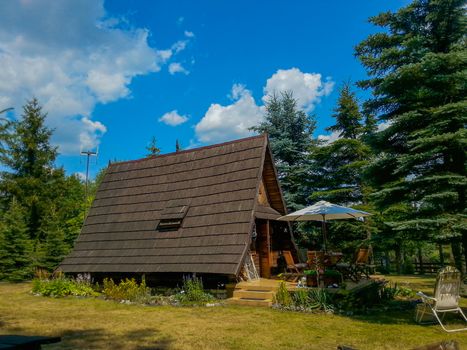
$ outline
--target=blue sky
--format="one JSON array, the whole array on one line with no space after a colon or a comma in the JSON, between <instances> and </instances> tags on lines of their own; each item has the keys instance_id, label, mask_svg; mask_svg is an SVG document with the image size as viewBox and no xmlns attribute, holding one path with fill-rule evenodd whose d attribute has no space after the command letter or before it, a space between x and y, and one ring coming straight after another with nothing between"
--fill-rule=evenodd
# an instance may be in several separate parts
<instances>
[{"instance_id":1,"label":"blue sky","mask_svg":"<svg viewBox=\"0 0 467 350\"><path fill-rule=\"evenodd\" d=\"M184 149L248 136L248 127L262 119L265 95L284 89L293 90L302 108L317 116L318 124L316 135L326 135L325 128L333 122L331 116L341 82L350 80L355 81L365 77L365 71L354 56L353 47L377 29L368 23L368 17L406 5L407 1L244 1L85 1L20 0L0 2L0 104L0 109L15 106L15 112L10 117L18 116L25 99L37 96L49 115L48 124L55 129L54 141L61 153L57 163L64 166L69 173L83 172L85 161L78 156L81 149L99 149L98 163L92 162L91 175L110 160L125 160L143 157L151 137L155 136L163 153L173 152L177 138ZM359 93L359 97L365 98L365 93Z\"/></svg>"}]
</instances>

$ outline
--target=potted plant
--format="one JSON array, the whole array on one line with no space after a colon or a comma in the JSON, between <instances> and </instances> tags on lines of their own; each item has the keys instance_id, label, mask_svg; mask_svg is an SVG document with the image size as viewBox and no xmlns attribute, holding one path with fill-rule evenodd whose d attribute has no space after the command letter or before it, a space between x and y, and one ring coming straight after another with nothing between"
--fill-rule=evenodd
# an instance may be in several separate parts
<instances>
[{"instance_id":1,"label":"potted plant","mask_svg":"<svg viewBox=\"0 0 467 350\"><path fill-rule=\"evenodd\" d=\"M342 275L339 271L330 269L324 272L323 277L324 285L327 286L335 284L339 285L342 281Z\"/></svg>"},{"instance_id":2,"label":"potted plant","mask_svg":"<svg viewBox=\"0 0 467 350\"><path fill-rule=\"evenodd\" d=\"M318 271L316 270L304 270L304 273L306 277L307 285L309 287L317 287L319 278Z\"/></svg>"}]
</instances>

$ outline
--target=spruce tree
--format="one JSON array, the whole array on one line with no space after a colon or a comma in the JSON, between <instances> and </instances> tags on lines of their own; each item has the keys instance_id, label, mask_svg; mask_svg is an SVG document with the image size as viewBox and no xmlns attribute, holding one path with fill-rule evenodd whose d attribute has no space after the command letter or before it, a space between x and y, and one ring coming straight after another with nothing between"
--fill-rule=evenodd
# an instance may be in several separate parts
<instances>
[{"instance_id":1,"label":"spruce tree","mask_svg":"<svg viewBox=\"0 0 467 350\"><path fill-rule=\"evenodd\" d=\"M365 103L366 111L377 116L379 120L390 124L388 128L376 134L374 142L378 155L369 169L368 178L376 189L373 199L382 211L395 206L402 206L411 209L388 224L397 232L404 232L413 239L451 241L458 266L462 267L458 246L461 242L467 259L467 221L465 213L466 155L467 136L465 127L467 120L467 78L465 71L467 64L465 2L460 0L418 0L394 13L388 12L369 19L373 24L383 27L384 31L370 36L356 47L356 54L367 70L370 79L359 82L361 87L371 89L374 97Z\"/></svg>"},{"instance_id":2,"label":"spruce tree","mask_svg":"<svg viewBox=\"0 0 467 350\"><path fill-rule=\"evenodd\" d=\"M367 197L369 190L363 180L362 174L370 159L371 155L371 148L363 142L362 138L368 126L362 123L363 118L355 94L351 91L349 83L345 83L341 89L334 115L335 124L326 129L338 134L339 138L331 143L314 147L310 155L312 166L311 174L314 190L310 197L311 202L323 200L346 206L358 206L364 210L369 210ZM341 250L347 245L352 250L368 237L368 226L356 221L336 221L328 223L329 231L328 235L331 241L339 243Z\"/></svg>"},{"instance_id":3,"label":"spruce tree","mask_svg":"<svg viewBox=\"0 0 467 350\"><path fill-rule=\"evenodd\" d=\"M352 90L349 82L343 84L342 88L340 90L337 106L334 110L333 116L336 120L336 124L327 128L327 131L337 132L339 137L347 139L356 139L361 134L362 130L361 120L363 119L355 94Z\"/></svg>"},{"instance_id":4,"label":"spruce tree","mask_svg":"<svg viewBox=\"0 0 467 350\"><path fill-rule=\"evenodd\" d=\"M52 272L60 263L68 252L69 248L65 242L65 238L63 229L61 225L60 219L55 208L52 205L49 209L43 221L44 224L41 227L42 234L45 238L38 251L39 260L38 263L38 267Z\"/></svg>"},{"instance_id":5,"label":"spruce tree","mask_svg":"<svg viewBox=\"0 0 467 350\"><path fill-rule=\"evenodd\" d=\"M49 196L51 186L53 166L57 155L57 149L50 144L50 138L53 131L45 126L46 113L44 114L38 100L34 98L23 107L22 119L12 122L11 134L7 141L8 148L4 163L10 170L3 172L2 191L6 194L3 198L6 202L10 201L14 196L24 208L29 234L33 240L39 239L39 230L41 218L45 209L53 196Z\"/></svg>"},{"instance_id":6,"label":"spruce tree","mask_svg":"<svg viewBox=\"0 0 467 350\"><path fill-rule=\"evenodd\" d=\"M178 152L182 150L182 147L181 147L178 139L176 139L175 151Z\"/></svg>"},{"instance_id":7,"label":"spruce tree","mask_svg":"<svg viewBox=\"0 0 467 350\"><path fill-rule=\"evenodd\" d=\"M0 226L0 280L21 281L31 277L33 264L32 253L32 245L28 235L28 231L24 215L24 211L15 198L13 198L8 209L4 214Z\"/></svg>"},{"instance_id":8,"label":"spruce tree","mask_svg":"<svg viewBox=\"0 0 467 350\"><path fill-rule=\"evenodd\" d=\"M306 205L310 191L309 180L307 175L309 164L309 159L307 155L310 150L316 143L312 136L315 129L316 123L313 117L308 115L297 106L297 100L293 97L293 93L287 91L277 95L275 94L269 97L266 103L266 113L264 122L257 126L251 129L260 133L268 133L271 144L271 150L273 154L282 188L285 198L287 204L291 210L296 210Z\"/></svg>"},{"instance_id":9,"label":"spruce tree","mask_svg":"<svg viewBox=\"0 0 467 350\"><path fill-rule=\"evenodd\" d=\"M147 157L151 157L159 155L161 151L160 150L157 146L157 141L155 137L154 135L151 140L149 145L145 148L148 152Z\"/></svg>"}]
</instances>

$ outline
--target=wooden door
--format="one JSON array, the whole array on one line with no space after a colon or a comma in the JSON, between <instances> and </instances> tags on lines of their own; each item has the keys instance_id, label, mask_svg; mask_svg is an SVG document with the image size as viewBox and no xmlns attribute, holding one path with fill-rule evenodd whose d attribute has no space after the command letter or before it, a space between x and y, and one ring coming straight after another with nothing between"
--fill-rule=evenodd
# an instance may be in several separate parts
<instances>
[{"instance_id":1,"label":"wooden door","mask_svg":"<svg viewBox=\"0 0 467 350\"><path fill-rule=\"evenodd\" d=\"M260 276L264 278L270 278L271 274L271 263L272 259L271 250L270 229L268 220L262 220L257 222L257 232L258 248L260 267Z\"/></svg>"}]
</instances>

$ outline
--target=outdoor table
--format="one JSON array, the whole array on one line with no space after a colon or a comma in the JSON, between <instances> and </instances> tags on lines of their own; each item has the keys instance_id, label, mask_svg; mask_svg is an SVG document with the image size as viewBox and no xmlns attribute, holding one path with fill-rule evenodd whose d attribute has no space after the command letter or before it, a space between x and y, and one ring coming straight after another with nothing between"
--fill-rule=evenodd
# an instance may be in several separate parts
<instances>
[{"instance_id":1,"label":"outdoor table","mask_svg":"<svg viewBox=\"0 0 467 350\"><path fill-rule=\"evenodd\" d=\"M56 343L61 341L61 337L32 336L12 335L0 335L0 350L6 349L11 350L40 350L43 344L47 344Z\"/></svg>"}]
</instances>

